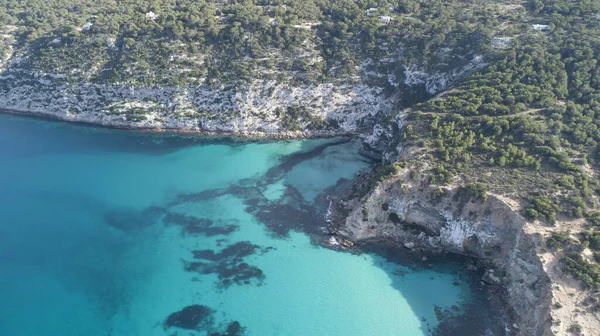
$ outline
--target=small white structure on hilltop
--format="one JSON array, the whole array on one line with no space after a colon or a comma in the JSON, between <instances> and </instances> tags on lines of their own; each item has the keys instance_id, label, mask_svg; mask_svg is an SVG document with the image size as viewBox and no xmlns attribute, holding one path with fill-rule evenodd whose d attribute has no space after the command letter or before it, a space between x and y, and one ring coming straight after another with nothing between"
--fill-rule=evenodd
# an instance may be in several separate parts
<instances>
[{"instance_id":1,"label":"small white structure on hilltop","mask_svg":"<svg viewBox=\"0 0 600 336\"><path fill-rule=\"evenodd\" d=\"M152 20L156 18L158 16L153 12L151 11L147 13L146 12L145 17L148 19Z\"/></svg>"},{"instance_id":2,"label":"small white structure on hilltop","mask_svg":"<svg viewBox=\"0 0 600 336\"><path fill-rule=\"evenodd\" d=\"M551 27L549 25L535 24L532 26L534 30L540 31L551 30Z\"/></svg>"},{"instance_id":3,"label":"small white structure on hilltop","mask_svg":"<svg viewBox=\"0 0 600 336\"><path fill-rule=\"evenodd\" d=\"M365 11L367 16L373 16L378 10L378 8L369 8Z\"/></svg>"},{"instance_id":4,"label":"small white structure on hilltop","mask_svg":"<svg viewBox=\"0 0 600 336\"><path fill-rule=\"evenodd\" d=\"M75 30L78 31L86 31L90 29L94 25L90 22L86 22L84 25L76 27Z\"/></svg>"},{"instance_id":5,"label":"small white structure on hilltop","mask_svg":"<svg viewBox=\"0 0 600 336\"><path fill-rule=\"evenodd\" d=\"M389 16L379 16L379 20L383 23L387 23L391 22L392 18Z\"/></svg>"}]
</instances>

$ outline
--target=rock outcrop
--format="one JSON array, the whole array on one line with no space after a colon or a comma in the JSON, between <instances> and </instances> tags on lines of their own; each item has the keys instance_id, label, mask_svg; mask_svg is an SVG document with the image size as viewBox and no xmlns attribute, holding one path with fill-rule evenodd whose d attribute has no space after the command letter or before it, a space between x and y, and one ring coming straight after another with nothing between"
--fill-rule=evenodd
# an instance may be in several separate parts
<instances>
[{"instance_id":1,"label":"rock outcrop","mask_svg":"<svg viewBox=\"0 0 600 336\"><path fill-rule=\"evenodd\" d=\"M0 58L0 111L44 116L62 120L87 123L120 128L198 132L232 133L243 135L278 137L302 137L370 133L377 122L392 114L409 99L413 91L426 91L424 96L442 91L455 81L485 66L481 56L469 55L462 64L453 68L426 72L423 67L413 64L398 73L404 80L399 82L391 81L388 73L380 73L371 69L377 65L370 61L358 67L356 75L330 79L322 82L308 83L297 79L289 73L260 70L255 79L247 83L224 83L208 85L202 79L198 83L179 86L142 86L125 83L110 84L89 78L100 76L99 70L82 78L78 69L73 69L72 74L45 72L31 67L28 62L29 56L26 50ZM399 54L392 61L403 64L403 56Z\"/></svg>"},{"instance_id":2,"label":"rock outcrop","mask_svg":"<svg viewBox=\"0 0 600 336\"><path fill-rule=\"evenodd\" d=\"M420 249L430 252L450 252L478 258L486 269L483 279L486 283L499 284L506 288L509 303L514 311L517 325L511 328L513 333L524 336L551 335L550 305L552 300L551 283L537 255L533 240L523 230L526 221L499 198L490 196L485 200L472 200L453 189L440 189L417 182L404 183L396 176L385 180L363 198L346 201L345 207L351 210L346 219L334 224L337 235L358 242L375 242L380 241L393 242L400 248Z\"/></svg>"},{"instance_id":3,"label":"rock outcrop","mask_svg":"<svg viewBox=\"0 0 600 336\"><path fill-rule=\"evenodd\" d=\"M304 128L310 125L312 129L334 129L339 133L355 133L363 127L371 128L373 117L390 113L394 105L394 101L385 97L381 88L364 85L335 85L331 84L293 86L269 81L261 81L246 87L226 87L196 86L153 88L126 86L111 86L96 84L66 84L42 74L26 80L18 78L11 74L0 77L0 109L24 113L42 115L68 121L82 122L108 126L138 129L166 129L184 131L228 132L235 133L252 132L275 133ZM287 125L283 117L287 114L292 116ZM290 113L289 108L297 110Z\"/></svg>"}]
</instances>

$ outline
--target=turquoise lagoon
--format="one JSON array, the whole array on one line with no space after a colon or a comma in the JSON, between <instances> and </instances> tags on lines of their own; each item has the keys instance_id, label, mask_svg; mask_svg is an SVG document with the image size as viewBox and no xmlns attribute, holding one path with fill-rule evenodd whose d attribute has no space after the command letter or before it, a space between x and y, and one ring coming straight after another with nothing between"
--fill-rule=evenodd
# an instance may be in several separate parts
<instances>
[{"instance_id":1,"label":"turquoise lagoon","mask_svg":"<svg viewBox=\"0 0 600 336\"><path fill-rule=\"evenodd\" d=\"M439 325L434 308L458 310L475 295L464 276L447 268L422 269L403 266L371 253L352 254L321 247L328 195L339 192L356 173L370 164L358 154L358 142L341 139L264 142L241 142L203 139L191 136L132 133L14 117L2 116L0 120L0 298L0 335L145 335L429 335Z\"/></svg>"}]
</instances>

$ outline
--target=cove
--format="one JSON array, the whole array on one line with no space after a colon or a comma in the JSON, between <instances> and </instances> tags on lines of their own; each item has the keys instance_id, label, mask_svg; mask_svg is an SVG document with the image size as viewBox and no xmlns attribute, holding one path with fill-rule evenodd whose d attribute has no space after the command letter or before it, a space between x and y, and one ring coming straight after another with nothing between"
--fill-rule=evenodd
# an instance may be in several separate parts
<instances>
[{"instance_id":1,"label":"cove","mask_svg":"<svg viewBox=\"0 0 600 336\"><path fill-rule=\"evenodd\" d=\"M358 171L368 168L369 162L358 154L359 141L339 139L245 142L177 135L133 133L7 116L0 116L0 291L0 335L411 335L428 335L437 332L439 311L460 311L477 297L468 276L452 267L414 268L373 253L350 253L323 247L328 197L344 190Z\"/></svg>"}]
</instances>

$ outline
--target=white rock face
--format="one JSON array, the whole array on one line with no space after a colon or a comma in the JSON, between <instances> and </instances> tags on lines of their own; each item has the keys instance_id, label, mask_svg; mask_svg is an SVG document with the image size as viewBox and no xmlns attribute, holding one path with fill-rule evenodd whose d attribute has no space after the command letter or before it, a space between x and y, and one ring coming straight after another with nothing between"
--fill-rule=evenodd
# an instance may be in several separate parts
<instances>
[{"instance_id":1,"label":"white rock face","mask_svg":"<svg viewBox=\"0 0 600 336\"><path fill-rule=\"evenodd\" d=\"M465 76L465 75L478 70L486 66L487 64L483 62L483 56L475 56L470 60L468 64L462 67L454 69L449 72L442 72L436 71L432 73L427 73L422 69L415 65L405 66L404 71L405 78L404 83L409 86L421 84L424 84L428 93L433 94L437 93L445 89L453 82Z\"/></svg>"},{"instance_id":2,"label":"white rock face","mask_svg":"<svg viewBox=\"0 0 600 336\"><path fill-rule=\"evenodd\" d=\"M398 178L412 176L406 170L381 182L367 195L359 199L346 200L343 205L350 215L332 225L332 229L340 237L358 242L363 241L393 243L398 247L435 252L449 252L475 257L489 271L485 280L500 284L505 288L509 303L516 313L515 317L520 329L511 331L510 335L529 336L544 336L550 334L550 305L552 301L551 283L536 253L534 242L523 230L526 221L501 200L491 195L485 201L466 199L457 195L457 190L448 190L440 196L437 188L424 183L415 170L414 180Z\"/></svg>"},{"instance_id":3,"label":"white rock face","mask_svg":"<svg viewBox=\"0 0 600 336\"><path fill-rule=\"evenodd\" d=\"M309 114L295 119L302 130L314 120L333 121L339 126L339 133L354 133L365 119L392 112L393 101L383 96L383 89L362 84L344 85L326 84L293 86L272 81L258 81L246 87L212 87L207 85L195 86L154 88L126 86L110 86L94 84L67 85L54 76L41 74L21 76L20 71L9 71L0 76L0 109L51 116L59 119L119 127L219 132L259 132L272 133L286 131L281 122L280 112L285 112L288 107L304 107Z\"/></svg>"},{"instance_id":4,"label":"white rock face","mask_svg":"<svg viewBox=\"0 0 600 336\"><path fill-rule=\"evenodd\" d=\"M279 136L285 134L290 137L360 133L371 132L370 127L384 116L394 113L401 104L399 90L405 89L405 85L424 85L430 94L437 93L465 75L485 65L479 57L475 57L458 68L440 72L427 73L416 65L404 66L404 74L397 77L392 73L374 71L375 65L369 58L358 67L359 76L336 79L321 84L306 84L292 81L290 74L281 73L283 80L259 79L247 85L196 85L157 87L143 87L126 84L109 85L88 83L83 79L74 83L69 81L71 75L34 72L27 67L27 56L22 53L0 60L0 109L16 112L48 116L62 120L90 123L108 126L139 129L170 130L197 132L225 132L263 136ZM374 143L390 132L385 125L374 130L371 139ZM384 62L400 62L404 58L400 49L397 55ZM90 75L78 77L75 70L73 78L95 78ZM366 83L380 83L386 77L388 83L371 85ZM296 114L287 113L289 108L296 109ZM397 91L390 95L389 90L393 88ZM98 75L96 70L87 72ZM323 124L329 127L315 127Z\"/></svg>"},{"instance_id":5,"label":"white rock face","mask_svg":"<svg viewBox=\"0 0 600 336\"><path fill-rule=\"evenodd\" d=\"M491 40L491 45L493 48L500 49L506 49L510 48L513 38L511 37L504 37L500 36L498 37L493 37Z\"/></svg>"},{"instance_id":6,"label":"white rock face","mask_svg":"<svg viewBox=\"0 0 600 336\"><path fill-rule=\"evenodd\" d=\"M381 136L383 135L385 131L383 127L379 124L376 124L373 128L372 134L368 135L364 140L364 143L368 145L373 146L377 144L380 140Z\"/></svg>"},{"instance_id":7,"label":"white rock face","mask_svg":"<svg viewBox=\"0 0 600 336\"><path fill-rule=\"evenodd\" d=\"M471 237L477 237L479 244L486 245L493 243L493 240L497 238L492 230L487 229L489 223L485 223L480 221L469 221L462 218L457 218L451 213L447 211L440 211L440 215L444 217L447 225L441 228L440 232L441 234L441 241L446 243L450 247L455 247L460 250L464 248L463 244Z\"/></svg>"},{"instance_id":8,"label":"white rock face","mask_svg":"<svg viewBox=\"0 0 600 336\"><path fill-rule=\"evenodd\" d=\"M551 30L551 27L549 25L539 24L533 24L532 26L533 30L541 31L550 30Z\"/></svg>"}]
</instances>

